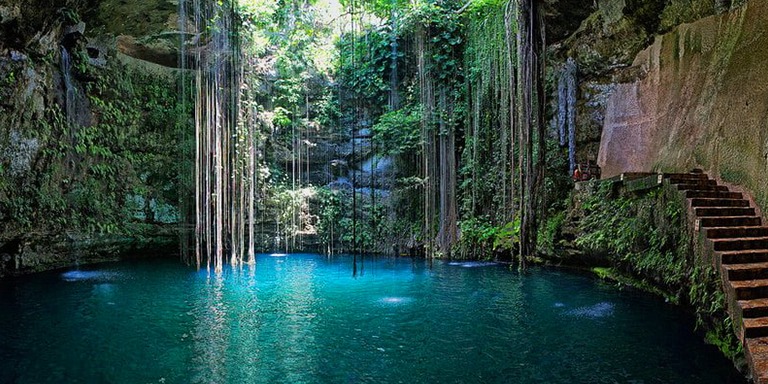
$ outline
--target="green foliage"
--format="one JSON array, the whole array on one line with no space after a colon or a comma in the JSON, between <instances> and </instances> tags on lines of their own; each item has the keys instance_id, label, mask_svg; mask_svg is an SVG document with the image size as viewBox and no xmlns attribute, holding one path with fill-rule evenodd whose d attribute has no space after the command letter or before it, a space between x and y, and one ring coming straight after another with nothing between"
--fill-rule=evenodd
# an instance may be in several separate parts
<instances>
[{"instance_id":1,"label":"green foliage","mask_svg":"<svg viewBox=\"0 0 768 384\"><path fill-rule=\"evenodd\" d=\"M328 5L334 8L338 5L334 1L260 0L245 0L236 3L235 18L241 28L237 31L240 37L243 68L240 109L246 113L249 126L261 125L259 140L261 160L270 171L270 183L285 182L291 175L285 172L284 155L294 152L296 143L304 144L315 139L295 140L301 138L315 137L319 134L337 131L340 117L338 95L331 82L333 74L331 68L334 59L335 29L337 24L331 9L322 9ZM277 190L283 186L272 185Z\"/></svg>"},{"instance_id":2,"label":"green foliage","mask_svg":"<svg viewBox=\"0 0 768 384\"><path fill-rule=\"evenodd\" d=\"M494 251L505 250L510 251L516 248L519 244L520 238L519 240L521 222L518 216L514 221L506 223L496 231L493 246Z\"/></svg>"},{"instance_id":3,"label":"green foliage","mask_svg":"<svg viewBox=\"0 0 768 384\"><path fill-rule=\"evenodd\" d=\"M280 107L276 107L273 112L274 114L272 122L275 126L285 128L290 127L291 123L291 114L287 109Z\"/></svg>"},{"instance_id":4,"label":"green foliage","mask_svg":"<svg viewBox=\"0 0 768 384\"><path fill-rule=\"evenodd\" d=\"M430 48L426 53L430 55L430 68L426 68L430 74L441 81L457 84L462 81L463 69L461 61L465 41L463 19L461 15L456 12L463 4L456 1L434 2L419 1L411 6L403 21L407 28L416 29L425 28Z\"/></svg>"},{"instance_id":5,"label":"green foliage","mask_svg":"<svg viewBox=\"0 0 768 384\"><path fill-rule=\"evenodd\" d=\"M379 17L384 18L389 17L394 13L401 12L408 9L408 7L413 3L409 0L368 0L357 5L362 7L367 11ZM349 0L344 0L340 2L346 7L350 5L351 1Z\"/></svg>"},{"instance_id":6,"label":"green foliage","mask_svg":"<svg viewBox=\"0 0 768 384\"><path fill-rule=\"evenodd\" d=\"M662 31L667 31L680 24L695 21L715 13L718 1L686 0L673 0L668 2L660 16L660 22L659 29Z\"/></svg>"},{"instance_id":7,"label":"green foliage","mask_svg":"<svg viewBox=\"0 0 768 384\"><path fill-rule=\"evenodd\" d=\"M318 222L317 229L319 237L323 244L333 244L338 235L338 230L335 224L340 223L342 216L342 210L343 206L339 191L332 190L328 188L318 188L316 195L318 210Z\"/></svg>"},{"instance_id":8,"label":"green foliage","mask_svg":"<svg viewBox=\"0 0 768 384\"><path fill-rule=\"evenodd\" d=\"M3 80L2 86L8 86L13 85L16 81L16 75L14 71L9 71Z\"/></svg>"},{"instance_id":9,"label":"green foliage","mask_svg":"<svg viewBox=\"0 0 768 384\"><path fill-rule=\"evenodd\" d=\"M350 103L355 102L368 106L374 110L375 116L383 113L383 107L387 105L387 101L390 85L388 81L390 74L392 57L391 52L391 29L387 26L381 27L370 27L364 31L360 35L349 33L342 35L337 48L340 52L339 63L339 75L341 82L340 87L345 93L345 98Z\"/></svg>"},{"instance_id":10,"label":"green foliage","mask_svg":"<svg viewBox=\"0 0 768 384\"><path fill-rule=\"evenodd\" d=\"M177 205L178 197L178 176L181 172L180 151L184 144L180 142L182 129L189 129L188 120L190 113L178 101L174 83L168 78L153 76L117 65L102 69L89 67L88 71L93 77L84 86L92 124L82 125L71 123L57 106L45 108L45 119L35 122L34 137L40 145L32 172L14 176L8 174L5 164L0 165L0 179L11 180L21 187L13 188L7 183L0 183L0 212L3 227L11 230L76 231L83 233L130 233L133 221L136 216L135 208L127 201L132 196L138 195L161 204Z\"/></svg>"},{"instance_id":11,"label":"green foliage","mask_svg":"<svg viewBox=\"0 0 768 384\"><path fill-rule=\"evenodd\" d=\"M80 22L81 20L80 16L75 9L67 7L63 7L58 10L62 23L66 25L74 25Z\"/></svg>"},{"instance_id":12,"label":"green foliage","mask_svg":"<svg viewBox=\"0 0 768 384\"><path fill-rule=\"evenodd\" d=\"M384 220L386 213L386 207L380 204L374 205L369 195L357 195L358 212L353 218L351 190L334 190L326 187L314 188L314 194L310 209L318 215L317 234L322 243L326 245L328 251L332 247L334 252L348 252L354 249L372 252L385 250L385 245L381 240L387 237L387 233L391 231L388 222Z\"/></svg>"},{"instance_id":13,"label":"green foliage","mask_svg":"<svg viewBox=\"0 0 768 384\"><path fill-rule=\"evenodd\" d=\"M236 3L237 11L242 27L248 30L258 30L269 26L269 22L276 12L278 8L278 2L274 0L238 0Z\"/></svg>"},{"instance_id":14,"label":"green foliage","mask_svg":"<svg viewBox=\"0 0 768 384\"><path fill-rule=\"evenodd\" d=\"M550 217L566 210L566 206L573 183L569 169L567 148L560 148L557 138L551 138L546 141L547 149L547 156L545 164L544 195L546 198L542 205L548 210L546 217Z\"/></svg>"},{"instance_id":15,"label":"green foliage","mask_svg":"<svg viewBox=\"0 0 768 384\"><path fill-rule=\"evenodd\" d=\"M335 93L333 88L329 87L324 89L324 91L316 102L318 111L317 122L319 126L328 129L336 126L342 115L340 110L339 101Z\"/></svg>"},{"instance_id":16,"label":"green foliage","mask_svg":"<svg viewBox=\"0 0 768 384\"><path fill-rule=\"evenodd\" d=\"M421 117L417 110L401 109L384 113L373 127L373 140L378 145L381 152L390 155L397 155L416 150L420 144L420 121Z\"/></svg>"},{"instance_id":17,"label":"green foliage","mask_svg":"<svg viewBox=\"0 0 768 384\"><path fill-rule=\"evenodd\" d=\"M516 249L519 243L520 223L519 218L499 226L492 225L488 220L482 220L475 218L470 218L459 223L461 236L459 242L455 247L454 252L459 258L484 259L493 259L496 252L509 251Z\"/></svg>"},{"instance_id":18,"label":"green foliage","mask_svg":"<svg viewBox=\"0 0 768 384\"><path fill-rule=\"evenodd\" d=\"M566 211L564 210L549 215L545 223L539 228L538 241L538 247L539 251L550 255L555 254L559 246L556 242L560 235L561 229L566 217Z\"/></svg>"},{"instance_id":19,"label":"green foliage","mask_svg":"<svg viewBox=\"0 0 768 384\"><path fill-rule=\"evenodd\" d=\"M614 274L614 270L611 268L599 267L595 267L591 269L599 278L604 280L607 279L611 279Z\"/></svg>"},{"instance_id":20,"label":"green foliage","mask_svg":"<svg viewBox=\"0 0 768 384\"><path fill-rule=\"evenodd\" d=\"M514 90L510 88L513 68L510 64L514 59L514 52L510 52L510 42L506 40L505 1L471 1L463 20L463 31L466 41L464 45L462 69L466 80L461 88L466 89L465 99L467 124L464 130L464 143L459 168L460 181L459 186L462 216L487 216L496 224L508 221L518 201L514 186L519 183L519 164L515 164L519 152L514 148L517 138L513 133L511 104Z\"/></svg>"},{"instance_id":21,"label":"green foliage","mask_svg":"<svg viewBox=\"0 0 768 384\"><path fill-rule=\"evenodd\" d=\"M638 0L628 0L623 12L626 17L637 24L642 26L649 32L654 33L658 28L661 21L659 15L661 15L666 5L666 2L661 2Z\"/></svg>"},{"instance_id":22,"label":"green foliage","mask_svg":"<svg viewBox=\"0 0 768 384\"><path fill-rule=\"evenodd\" d=\"M317 220L316 216L310 211L309 201L314 195L316 191L312 188L293 189L285 188L275 188L276 190L273 196L272 202L276 207L278 225L281 231L278 235L282 238L288 241L293 241L298 236L305 233L310 233L314 231L314 227Z\"/></svg>"},{"instance_id":23,"label":"green foliage","mask_svg":"<svg viewBox=\"0 0 768 384\"><path fill-rule=\"evenodd\" d=\"M716 321L711 324L705 335L705 341L719 349L725 356L733 361L737 361L741 359L744 353L742 343L737 340L734 334L732 321L730 317Z\"/></svg>"},{"instance_id":24,"label":"green foliage","mask_svg":"<svg viewBox=\"0 0 768 384\"><path fill-rule=\"evenodd\" d=\"M600 183L599 190L583 203L583 210L589 213L580 224L583 234L576 240L576 244L594 252L605 252L609 250L620 264L625 265L634 273L653 278L655 283L671 290L683 287L693 265L690 259L684 256L691 253L687 242L682 241L685 227L680 221L682 205L666 198L657 190L640 199L628 197L611 198L611 182ZM671 292L674 297L681 298L685 292ZM656 209L658 204L665 209Z\"/></svg>"},{"instance_id":25,"label":"green foliage","mask_svg":"<svg viewBox=\"0 0 768 384\"><path fill-rule=\"evenodd\" d=\"M484 13L489 12L498 11L503 8L509 0L473 0L469 2L465 12L472 17L482 17Z\"/></svg>"},{"instance_id":26,"label":"green foliage","mask_svg":"<svg viewBox=\"0 0 768 384\"><path fill-rule=\"evenodd\" d=\"M587 252L608 257L613 265L616 279L661 294L673 302L693 306L697 317L697 324L705 329L708 340L720 348L728 357L733 358L741 352L730 326L730 320L726 312L726 304L718 271L707 262L697 259L694 255L685 217L685 210L678 192L670 188L657 189L638 195L616 195L610 182L594 182L593 189L581 203L581 211L584 215L578 225L580 235L575 243Z\"/></svg>"},{"instance_id":27,"label":"green foliage","mask_svg":"<svg viewBox=\"0 0 768 384\"><path fill-rule=\"evenodd\" d=\"M72 68L74 73L78 78L83 79L91 80L94 75L90 65L89 66L90 58L85 49L79 49L72 52L72 58L71 56L72 64Z\"/></svg>"}]
</instances>

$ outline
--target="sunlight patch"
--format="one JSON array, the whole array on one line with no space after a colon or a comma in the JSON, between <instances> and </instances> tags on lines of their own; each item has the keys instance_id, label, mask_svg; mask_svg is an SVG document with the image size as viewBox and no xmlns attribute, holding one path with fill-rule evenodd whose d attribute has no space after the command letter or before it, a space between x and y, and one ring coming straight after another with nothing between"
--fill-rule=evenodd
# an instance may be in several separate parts
<instances>
[{"instance_id":1,"label":"sunlight patch","mask_svg":"<svg viewBox=\"0 0 768 384\"><path fill-rule=\"evenodd\" d=\"M460 266L466 268L473 268L478 267L493 266L499 264L495 262L470 261L466 261L468 262L449 262L449 265L454 266Z\"/></svg>"},{"instance_id":2,"label":"sunlight patch","mask_svg":"<svg viewBox=\"0 0 768 384\"><path fill-rule=\"evenodd\" d=\"M400 305L407 304L413 301L413 298L408 297L394 296L389 296L387 297L381 298L381 299L377 301L382 304L389 305Z\"/></svg>"}]
</instances>

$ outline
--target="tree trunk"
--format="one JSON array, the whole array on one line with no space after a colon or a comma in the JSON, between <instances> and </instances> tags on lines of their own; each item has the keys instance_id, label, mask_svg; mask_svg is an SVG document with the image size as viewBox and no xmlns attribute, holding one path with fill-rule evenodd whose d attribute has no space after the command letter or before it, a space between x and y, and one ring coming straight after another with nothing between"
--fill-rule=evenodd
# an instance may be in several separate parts
<instances>
[{"instance_id":1,"label":"tree trunk","mask_svg":"<svg viewBox=\"0 0 768 384\"><path fill-rule=\"evenodd\" d=\"M545 152L544 108L543 73L543 58L544 36L542 15L540 11L540 5L532 0L518 0L518 30L517 37L518 69L518 103L519 139L522 177L520 202L522 207L520 234L520 269L526 269L526 258L535 254L536 238L538 225L537 212L541 198Z\"/></svg>"}]
</instances>

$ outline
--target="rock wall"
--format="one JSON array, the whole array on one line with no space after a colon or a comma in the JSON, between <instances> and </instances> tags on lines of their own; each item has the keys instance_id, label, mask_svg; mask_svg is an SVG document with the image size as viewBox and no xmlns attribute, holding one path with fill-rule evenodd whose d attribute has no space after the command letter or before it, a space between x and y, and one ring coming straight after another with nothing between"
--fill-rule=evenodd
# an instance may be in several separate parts
<instances>
[{"instance_id":1,"label":"rock wall","mask_svg":"<svg viewBox=\"0 0 768 384\"><path fill-rule=\"evenodd\" d=\"M556 9L547 18L551 57L547 64L558 73L568 57L574 59L577 66L578 89L576 110L576 159L580 162L596 160L598 155L607 102L617 84L634 81L638 73L631 64L638 53L652 44L656 36L668 32L680 24L695 21L739 5L740 1L684 0L669 0L661 2L654 0L592 0L576 2L572 0L562 0L549 3ZM558 40L558 35L550 36L550 25L562 23L558 15L567 15L571 22L579 20L581 26L565 39ZM556 94L550 100L557 100Z\"/></svg>"},{"instance_id":2,"label":"rock wall","mask_svg":"<svg viewBox=\"0 0 768 384\"><path fill-rule=\"evenodd\" d=\"M137 1L134 5L136 12L151 12L152 28L145 26L145 30L120 30L132 23L113 23L122 17L116 1L94 1L73 2L62 0L0 0L0 277L89 262L113 259L122 254L153 249L170 255L179 245L173 225L179 217L180 171L187 165L180 163L181 133L190 126L191 109L180 102L176 84L179 72L150 57L124 55L120 43L127 33L142 33L136 40L156 42L176 27L167 20L178 20L173 2L164 0ZM175 47L166 55L177 59Z\"/></svg>"},{"instance_id":3,"label":"rock wall","mask_svg":"<svg viewBox=\"0 0 768 384\"><path fill-rule=\"evenodd\" d=\"M696 167L709 171L716 178L746 187L754 193L757 202L765 211L768 201L768 64L768 2L753 0L727 13L708 17L689 24L683 24L667 34L657 37L652 45L638 54L633 63L633 70L638 74L636 80L617 85L607 104L598 161L605 177L632 171L683 171Z\"/></svg>"}]
</instances>

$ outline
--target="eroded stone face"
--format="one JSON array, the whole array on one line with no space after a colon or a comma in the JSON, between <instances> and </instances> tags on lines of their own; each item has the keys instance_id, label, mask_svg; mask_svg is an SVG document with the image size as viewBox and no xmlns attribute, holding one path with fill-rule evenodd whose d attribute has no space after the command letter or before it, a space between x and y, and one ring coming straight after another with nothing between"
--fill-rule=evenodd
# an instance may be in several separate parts
<instances>
[{"instance_id":1,"label":"eroded stone face","mask_svg":"<svg viewBox=\"0 0 768 384\"><path fill-rule=\"evenodd\" d=\"M652 44L657 35L669 31L682 23L689 23L728 9L737 3L730 1L719 7L712 0L670 0L663 2L651 0L586 0L579 2L575 0L555 0L546 3L552 8L547 20L549 46L559 62L563 62L569 57L575 59L579 69L579 91L577 107L577 158L581 160L593 160L598 156L599 143L609 97L620 84L631 83L644 74L631 65L638 53ZM559 15L570 14L575 17L576 11L572 7L580 7L580 12L589 11L588 15L580 19L580 25L573 34L562 40L549 40L549 27L558 20Z\"/></svg>"},{"instance_id":2,"label":"eroded stone face","mask_svg":"<svg viewBox=\"0 0 768 384\"><path fill-rule=\"evenodd\" d=\"M178 21L178 1L160 0L136 0L132 1L114 0L103 0L99 2L93 22L103 26L105 32L115 35L129 35L139 38L145 37L149 38L166 32L179 30Z\"/></svg>"},{"instance_id":3,"label":"eroded stone face","mask_svg":"<svg viewBox=\"0 0 768 384\"><path fill-rule=\"evenodd\" d=\"M29 138L23 137L18 131L11 131L8 147L5 150L4 156L10 165L9 169L11 176L17 177L31 170L32 162L36 155L40 146L36 138Z\"/></svg>"},{"instance_id":4,"label":"eroded stone face","mask_svg":"<svg viewBox=\"0 0 768 384\"><path fill-rule=\"evenodd\" d=\"M194 24L187 20L180 20L178 9L178 1L160 0L143 0L127 2L118 0L107 0L100 3L95 20L103 31L117 37L117 47L120 52L132 57L168 67L177 67L179 60L179 49L182 43L182 39L190 39L195 37ZM187 34L180 34L182 23Z\"/></svg>"},{"instance_id":5,"label":"eroded stone face","mask_svg":"<svg viewBox=\"0 0 768 384\"><path fill-rule=\"evenodd\" d=\"M765 32L765 21L768 17L768 2L754 1L726 14L709 17L691 24L684 24L671 32L656 39L653 45L638 54L633 64L640 74L636 80L618 85L607 106L599 160L604 176L609 177L622 172L643 170L682 171L693 168L701 168L726 181L742 185L756 193L756 201L765 209L768 205L768 153L765 149L768 139L768 36Z\"/></svg>"},{"instance_id":6,"label":"eroded stone face","mask_svg":"<svg viewBox=\"0 0 768 384\"><path fill-rule=\"evenodd\" d=\"M0 5L0 24L5 24L20 17L21 11L19 5Z\"/></svg>"}]
</instances>

